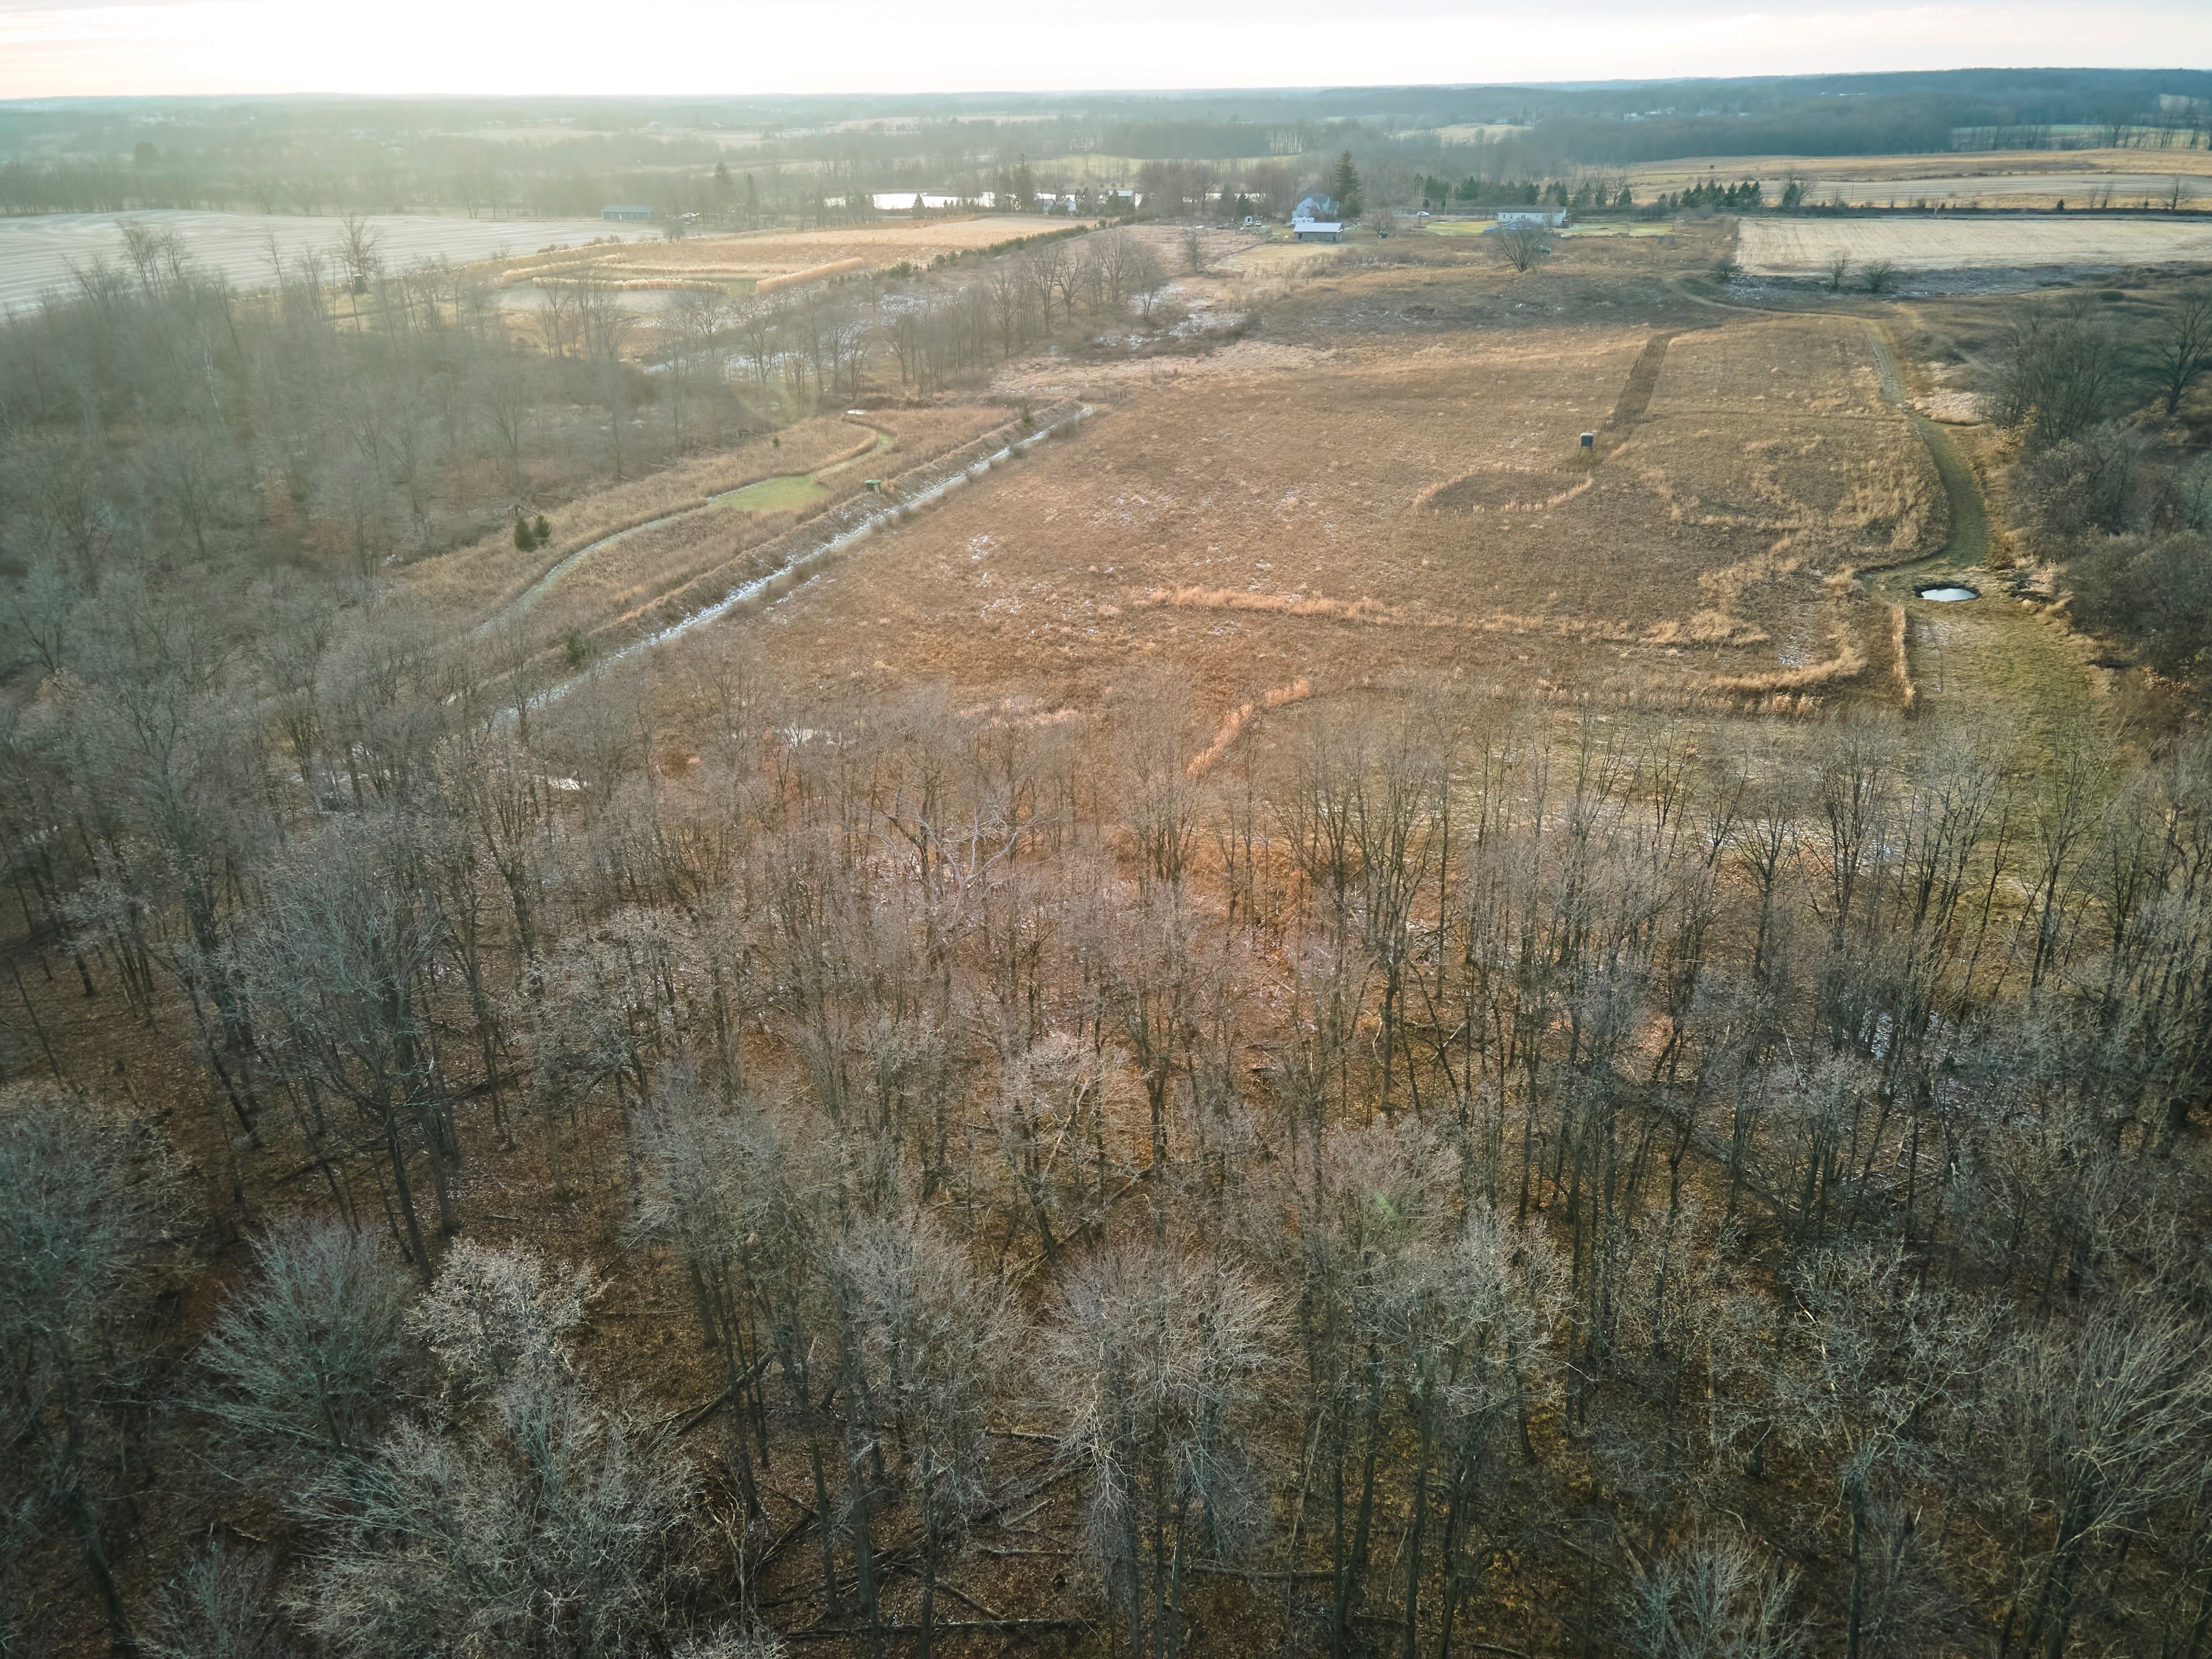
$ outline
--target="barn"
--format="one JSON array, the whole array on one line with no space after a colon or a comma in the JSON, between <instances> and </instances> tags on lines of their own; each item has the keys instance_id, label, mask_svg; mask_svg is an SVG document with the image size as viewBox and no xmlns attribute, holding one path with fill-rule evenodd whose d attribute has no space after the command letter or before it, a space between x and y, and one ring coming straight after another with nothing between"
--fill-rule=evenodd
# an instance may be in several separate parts
<instances>
[{"instance_id":1,"label":"barn","mask_svg":"<svg viewBox=\"0 0 2212 1659\"><path fill-rule=\"evenodd\" d=\"M1504 206L1497 210L1496 219L1499 227L1508 228L1523 226L1532 226L1542 228L1559 228L1567 223L1569 216L1566 208L1541 205Z\"/></svg>"},{"instance_id":2,"label":"barn","mask_svg":"<svg viewBox=\"0 0 2212 1659\"><path fill-rule=\"evenodd\" d=\"M648 204L605 204L602 210L602 221L617 222L650 222L653 216L653 210Z\"/></svg>"}]
</instances>

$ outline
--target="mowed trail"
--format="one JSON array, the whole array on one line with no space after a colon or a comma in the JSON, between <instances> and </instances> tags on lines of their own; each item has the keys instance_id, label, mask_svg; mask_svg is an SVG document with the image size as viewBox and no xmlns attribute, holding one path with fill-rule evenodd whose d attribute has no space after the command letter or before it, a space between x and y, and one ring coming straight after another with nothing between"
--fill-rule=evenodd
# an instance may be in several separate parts
<instances>
[{"instance_id":1,"label":"mowed trail","mask_svg":"<svg viewBox=\"0 0 2212 1659\"><path fill-rule=\"evenodd\" d=\"M2084 644L2049 613L2007 593L2001 574L1988 568L1992 519L1978 475L1951 432L1913 410L1909 416L1938 471L1950 511L1945 546L1935 554L1864 576L1873 596L1901 607L1906 617L1906 656L1920 712L2015 730L2024 744L2047 744L2057 733L2095 716L2095 690ZM1871 319L1717 301L1679 283L1686 295L1715 309L1746 314L1827 321L1865 331L1879 368L1883 401L1904 408L1907 393L1895 342L1887 328ZM1966 602L1931 601L1917 591L1947 580L1974 588L1982 597Z\"/></svg>"},{"instance_id":2,"label":"mowed trail","mask_svg":"<svg viewBox=\"0 0 2212 1659\"><path fill-rule=\"evenodd\" d=\"M592 556L630 538L728 507L733 500L776 479L756 481L710 496L702 502L613 532L567 555L471 630L471 638L481 638L521 617L572 572ZM872 445L858 455L849 455L810 473L782 476L813 482L837 473L890 447L895 437L888 429L854 421L875 434Z\"/></svg>"},{"instance_id":3,"label":"mowed trail","mask_svg":"<svg viewBox=\"0 0 2212 1659\"><path fill-rule=\"evenodd\" d=\"M75 270L125 264L125 223L179 235L192 263L245 289L271 283L270 241L287 262L311 252L330 256L343 237L343 222L336 216L161 210L117 214L76 214L0 218L0 314L33 305L43 294L69 287ZM580 244L604 238L635 241L660 234L653 227L580 220L491 220L389 215L367 218L386 268L398 269L442 257L459 263Z\"/></svg>"}]
</instances>

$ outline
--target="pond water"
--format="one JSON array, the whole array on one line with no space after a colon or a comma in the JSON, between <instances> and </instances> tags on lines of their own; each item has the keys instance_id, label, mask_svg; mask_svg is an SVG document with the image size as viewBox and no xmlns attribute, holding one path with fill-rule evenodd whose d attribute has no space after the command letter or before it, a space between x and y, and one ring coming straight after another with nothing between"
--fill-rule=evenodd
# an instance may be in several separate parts
<instances>
[{"instance_id":1,"label":"pond water","mask_svg":"<svg viewBox=\"0 0 2212 1659\"><path fill-rule=\"evenodd\" d=\"M1971 587L1959 585L1941 585L1916 590L1917 596L1925 599L1945 603L1966 601L1979 598L1978 591Z\"/></svg>"}]
</instances>

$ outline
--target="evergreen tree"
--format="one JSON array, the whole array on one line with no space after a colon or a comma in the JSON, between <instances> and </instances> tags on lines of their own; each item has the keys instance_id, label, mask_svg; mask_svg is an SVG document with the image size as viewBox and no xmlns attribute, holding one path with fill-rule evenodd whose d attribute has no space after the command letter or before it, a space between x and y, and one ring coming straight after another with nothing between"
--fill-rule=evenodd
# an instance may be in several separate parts
<instances>
[{"instance_id":1,"label":"evergreen tree","mask_svg":"<svg viewBox=\"0 0 2212 1659\"><path fill-rule=\"evenodd\" d=\"M1354 165L1352 152L1347 149L1340 156L1330 183L1330 192L1336 199L1340 214L1348 222L1358 216L1361 184Z\"/></svg>"}]
</instances>

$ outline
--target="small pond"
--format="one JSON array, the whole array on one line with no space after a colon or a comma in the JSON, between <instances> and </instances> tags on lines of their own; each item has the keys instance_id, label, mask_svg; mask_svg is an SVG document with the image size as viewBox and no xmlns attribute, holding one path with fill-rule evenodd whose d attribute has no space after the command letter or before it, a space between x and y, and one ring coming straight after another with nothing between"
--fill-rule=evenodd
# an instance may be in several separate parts
<instances>
[{"instance_id":1,"label":"small pond","mask_svg":"<svg viewBox=\"0 0 2212 1659\"><path fill-rule=\"evenodd\" d=\"M1947 603L1967 601L1979 597L1978 590L1968 586L1954 584L1943 584L1916 589L1917 597L1936 602Z\"/></svg>"}]
</instances>

